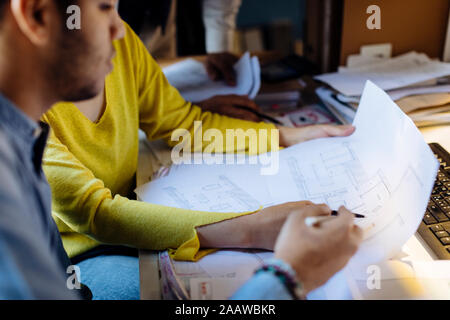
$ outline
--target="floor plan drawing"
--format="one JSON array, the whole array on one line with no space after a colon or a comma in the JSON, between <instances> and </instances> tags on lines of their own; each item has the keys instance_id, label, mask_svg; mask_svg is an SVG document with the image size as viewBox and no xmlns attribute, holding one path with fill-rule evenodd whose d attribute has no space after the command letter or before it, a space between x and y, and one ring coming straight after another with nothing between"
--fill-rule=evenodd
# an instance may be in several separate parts
<instances>
[{"instance_id":1,"label":"floor plan drawing","mask_svg":"<svg viewBox=\"0 0 450 320\"><path fill-rule=\"evenodd\" d=\"M235 212L256 210L260 207L260 203L244 190L227 177L222 175L218 175L210 180L202 183L192 184L190 188L180 188L176 186L168 186L161 188L166 196L174 206L181 208L204 211L217 212Z\"/></svg>"},{"instance_id":2,"label":"floor plan drawing","mask_svg":"<svg viewBox=\"0 0 450 320\"><path fill-rule=\"evenodd\" d=\"M219 212L234 211L239 212L256 210L261 207L308 200L317 204L327 204L333 211L344 205L350 211L366 216L354 221L364 230L364 240L360 249L353 259L361 266L389 258L415 233L424 215L436 176L439 164L435 157L414 124L389 97L385 92L368 82L353 124L356 129L352 136L324 138L304 142L279 151L279 170L273 175L261 175L258 165L238 164L184 166L177 170L171 170L169 175L153 182L137 191L145 201L183 208Z\"/></svg>"}]
</instances>

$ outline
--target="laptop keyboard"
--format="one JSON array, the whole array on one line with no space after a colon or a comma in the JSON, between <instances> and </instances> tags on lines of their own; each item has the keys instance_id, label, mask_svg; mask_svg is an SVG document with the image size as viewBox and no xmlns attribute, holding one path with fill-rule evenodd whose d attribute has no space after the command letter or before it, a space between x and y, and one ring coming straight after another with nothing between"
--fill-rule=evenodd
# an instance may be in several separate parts
<instances>
[{"instance_id":1,"label":"laptop keyboard","mask_svg":"<svg viewBox=\"0 0 450 320\"><path fill-rule=\"evenodd\" d=\"M450 155L443 147L435 143L429 145L441 164L432 193L422 222L418 230L419 234L433 251L439 259L450 260Z\"/></svg>"}]
</instances>

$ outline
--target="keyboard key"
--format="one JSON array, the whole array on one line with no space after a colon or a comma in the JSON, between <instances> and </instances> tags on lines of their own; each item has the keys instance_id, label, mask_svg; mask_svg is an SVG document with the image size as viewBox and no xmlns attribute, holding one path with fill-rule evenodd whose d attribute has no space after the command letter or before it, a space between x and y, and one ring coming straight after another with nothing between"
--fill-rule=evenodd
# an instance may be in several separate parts
<instances>
[{"instance_id":1,"label":"keyboard key","mask_svg":"<svg viewBox=\"0 0 450 320\"><path fill-rule=\"evenodd\" d=\"M441 207L442 211L446 213L447 215L447 217L450 213L450 207L448 204L447 206L443 206Z\"/></svg>"},{"instance_id":2,"label":"keyboard key","mask_svg":"<svg viewBox=\"0 0 450 320\"><path fill-rule=\"evenodd\" d=\"M440 201L436 201L436 204L442 209L444 207L448 206L448 203L446 201L442 200Z\"/></svg>"},{"instance_id":3,"label":"keyboard key","mask_svg":"<svg viewBox=\"0 0 450 320\"><path fill-rule=\"evenodd\" d=\"M450 234L450 222L445 222L447 223L442 223L441 225L445 231L449 232Z\"/></svg>"},{"instance_id":4,"label":"keyboard key","mask_svg":"<svg viewBox=\"0 0 450 320\"><path fill-rule=\"evenodd\" d=\"M450 237L443 237L445 238L441 238L439 239L443 245L450 245Z\"/></svg>"},{"instance_id":5,"label":"keyboard key","mask_svg":"<svg viewBox=\"0 0 450 320\"><path fill-rule=\"evenodd\" d=\"M439 238L449 237L449 233L445 231L439 231L434 234Z\"/></svg>"},{"instance_id":6,"label":"keyboard key","mask_svg":"<svg viewBox=\"0 0 450 320\"><path fill-rule=\"evenodd\" d=\"M428 225L437 223L437 221L431 214L427 213L426 213L423 219L424 223Z\"/></svg>"},{"instance_id":7,"label":"keyboard key","mask_svg":"<svg viewBox=\"0 0 450 320\"><path fill-rule=\"evenodd\" d=\"M430 230L435 233L440 231L444 231L444 230L443 226L439 225L435 225L435 226L430 227Z\"/></svg>"},{"instance_id":8,"label":"keyboard key","mask_svg":"<svg viewBox=\"0 0 450 320\"><path fill-rule=\"evenodd\" d=\"M428 208L428 211L437 221L442 222L448 221L450 220L437 206L433 205Z\"/></svg>"}]
</instances>

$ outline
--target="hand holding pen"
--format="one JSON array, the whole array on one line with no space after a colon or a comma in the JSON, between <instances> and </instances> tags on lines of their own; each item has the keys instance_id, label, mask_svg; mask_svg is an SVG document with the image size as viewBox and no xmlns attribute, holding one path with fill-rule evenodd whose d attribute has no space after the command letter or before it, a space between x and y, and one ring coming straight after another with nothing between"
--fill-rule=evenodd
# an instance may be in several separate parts
<instances>
[{"instance_id":1,"label":"hand holding pen","mask_svg":"<svg viewBox=\"0 0 450 320\"><path fill-rule=\"evenodd\" d=\"M339 208L337 216L333 215L330 209L327 205L320 205L310 204L296 210L290 215L282 229L275 245L275 257L282 260L290 265L296 272L297 277L301 284L305 294L314 289L322 285L338 271L344 267L357 250L363 238L363 230L354 224L355 215L343 207ZM313 227L305 225L305 219L324 217L331 220L319 225L321 227Z\"/></svg>"},{"instance_id":2,"label":"hand holding pen","mask_svg":"<svg viewBox=\"0 0 450 320\"><path fill-rule=\"evenodd\" d=\"M331 213L331 215L323 216L318 216L306 217L305 220L305 224L308 226L315 226L320 224L321 223L334 218L338 216L339 215L338 211L334 210ZM353 213L355 219L356 218L361 219L361 218L365 218L365 216L361 214Z\"/></svg>"}]
</instances>

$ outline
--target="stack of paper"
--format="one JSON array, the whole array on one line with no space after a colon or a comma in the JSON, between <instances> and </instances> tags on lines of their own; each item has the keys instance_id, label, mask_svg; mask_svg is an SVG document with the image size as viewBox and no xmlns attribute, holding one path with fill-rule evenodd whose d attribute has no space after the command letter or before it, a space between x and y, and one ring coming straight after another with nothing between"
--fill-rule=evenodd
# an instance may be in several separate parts
<instances>
[{"instance_id":1,"label":"stack of paper","mask_svg":"<svg viewBox=\"0 0 450 320\"><path fill-rule=\"evenodd\" d=\"M187 299L200 300L222 300L227 299L233 295L239 287L249 279L257 268L262 265L264 261L273 257L273 253L255 250L221 250L205 257L196 263L184 261L172 261L167 251L159 253L159 264L162 271L161 275L162 283L162 294L164 300L183 300Z\"/></svg>"},{"instance_id":2,"label":"stack of paper","mask_svg":"<svg viewBox=\"0 0 450 320\"><path fill-rule=\"evenodd\" d=\"M356 130L352 136L339 138L324 138L299 144L276 153L247 158L245 164L203 164L181 165L173 167L168 175L138 188L136 192L142 201L183 208L220 212L240 212L292 201L309 200L316 203L327 203L333 210L342 205L355 212L365 215L365 219L357 219L356 223L364 230L364 241L350 265L361 268L393 257L416 231L423 217L432 189L439 165L435 157L415 125L385 93L371 82L367 82L354 123ZM270 170L271 175L262 175L265 164L272 167L275 162L275 170Z\"/></svg>"},{"instance_id":3,"label":"stack of paper","mask_svg":"<svg viewBox=\"0 0 450 320\"><path fill-rule=\"evenodd\" d=\"M424 54L411 52L392 58L372 58L364 60L358 59L360 63L354 64L350 67L340 69L338 73L320 75L314 78L323 82L335 89L321 88L317 92L320 97L337 117L342 117L341 122L350 123L353 118L363 90L363 85L366 80L371 80L382 89L386 90L389 95L406 113L415 112L411 117L417 125L425 125L443 123L448 123L450 114L450 86L447 78L450 74L450 63L444 63L430 59Z\"/></svg>"},{"instance_id":4,"label":"stack of paper","mask_svg":"<svg viewBox=\"0 0 450 320\"><path fill-rule=\"evenodd\" d=\"M228 95L232 94L243 95L248 95L250 99L254 99L259 91L261 84L260 65L257 57L250 57L250 53L246 52L234 67L236 74L236 86L229 86L223 81L213 81L209 78L204 64L193 59L188 59L170 66L163 69L164 74L170 83L177 88L186 101L199 102L217 95Z\"/></svg>"}]
</instances>

